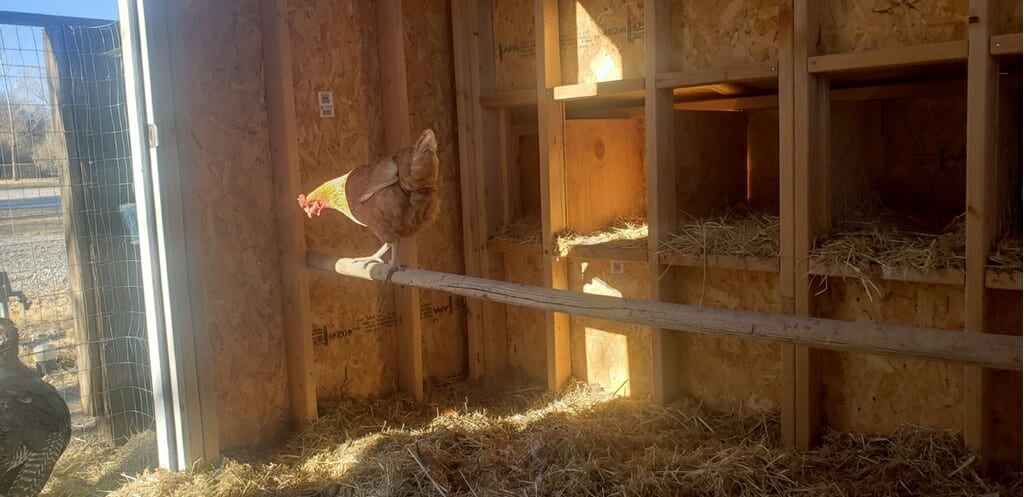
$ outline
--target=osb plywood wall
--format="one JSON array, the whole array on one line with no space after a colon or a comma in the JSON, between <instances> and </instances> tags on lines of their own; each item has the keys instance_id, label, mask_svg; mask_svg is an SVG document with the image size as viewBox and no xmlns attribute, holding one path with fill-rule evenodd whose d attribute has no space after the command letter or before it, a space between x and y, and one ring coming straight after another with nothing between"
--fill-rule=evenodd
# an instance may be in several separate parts
<instances>
[{"instance_id":1,"label":"osb plywood wall","mask_svg":"<svg viewBox=\"0 0 1024 497\"><path fill-rule=\"evenodd\" d=\"M681 384L685 392L717 409L730 410L740 409L762 411L779 408L780 402L778 390L781 379L781 358L779 345L727 337L714 337L696 334L682 334L676 336L680 343L680 363ZM676 268L677 296L684 303L730 309L772 313L780 312L778 278L777 274L716 269Z\"/></svg>"},{"instance_id":2,"label":"osb plywood wall","mask_svg":"<svg viewBox=\"0 0 1024 497\"><path fill-rule=\"evenodd\" d=\"M544 313L538 310L524 308L516 306L507 306L506 311L508 354L509 365L512 369L542 381L546 381L546 346ZM508 252L504 258L504 267L507 281L515 283L538 286L543 286L543 272L541 256L537 254L528 255L521 252Z\"/></svg>"},{"instance_id":3,"label":"osb plywood wall","mask_svg":"<svg viewBox=\"0 0 1024 497\"><path fill-rule=\"evenodd\" d=\"M527 90L536 88L536 48L535 35L534 0L491 0L493 16L495 71L495 81L496 91L504 91Z\"/></svg>"},{"instance_id":4,"label":"osb plywood wall","mask_svg":"<svg viewBox=\"0 0 1024 497\"><path fill-rule=\"evenodd\" d=\"M777 109L759 109L746 112L747 118L747 184L747 201L753 209L777 215L779 215L779 114Z\"/></svg>"},{"instance_id":5,"label":"osb plywood wall","mask_svg":"<svg viewBox=\"0 0 1024 497\"><path fill-rule=\"evenodd\" d=\"M424 127L431 127L437 135L440 166L438 178L438 192L441 204L441 212L435 224L418 237L419 262L422 267L437 271L459 274L464 273L462 248L459 169L455 118L454 75L449 2L444 0L404 0L403 5L405 36L406 67L412 127L416 136ZM444 378L466 373L468 357L465 328L465 302L444 292L421 292L424 353L424 373L427 378Z\"/></svg>"},{"instance_id":6,"label":"osb plywood wall","mask_svg":"<svg viewBox=\"0 0 1024 497\"><path fill-rule=\"evenodd\" d=\"M997 0L997 4L999 23L997 30L997 34L1020 33L1022 30L1022 2L1015 0Z\"/></svg>"},{"instance_id":7,"label":"osb plywood wall","mask_svg":"<svg viewBox=\"0 0 1024 497\"><path fill-rule=\"evenodd\" d=\"M726 1L706 0L691 1L673 0L670 8L671 22L670 40L673 51L670 62L672 70L679 71L729 67L734 65L778 60L779 40L779 0L730 0Z\"/></svg>"},{"instance_id":8,"label":"osb plywood wall","mask_svg":"<svg viewBox=\"0 0 1024 497\"><path fill-rule=\"evenodd\" d=\"M295 0L289 3L288 22L291 31L300 163L303 191L310 191L320 183L393 151L383 149L383 130L375 7L371 1ZM425 127L431 127L437 135L440 167L438 179L441 212L436 223L418 238L420 267L452 273L463 273L461 246L461 218L454 121L455 117L450 17L446 1L420 0L403 2L407 78L412 130L417 135ZM318 368L318 397L328 399L344 395L378 396L395 390L394 337L394 288L330 275L312 273L310 284L315 355ZM447 377L465 372L464 301L439 292L420 292L426 377ZM310 249L348 257L370 255L381 243L372 233L330 210L319 218L305 221L306 236ZM332 90L337 111L334 118L320 118L315 94Z\"/></svg>"},{"instance_id":9,"label":"osb plywood wall","mask_svg":"<svg viewBox=\"0 0 1024 497\"><path fill-rule=\"evenodd\" d=\"M674 143L676 168L679 172L676 176L677 196L681 212L689 216L706 216L721 211L746 197L747 163L747 150L743 145L746 141L748 132L744 113L722 112L700 112L676 111L675 116L675 130Z\"/></svg>"},{"instance_id":10,"label":"osb plywood wall","mask_svg":"<svg viewBox=\"0 0 1024 497\"><path fill-rule=\"evenodd\" d=\"M907 423L916 425L960 430L963 422L963 366L911 359L898 359L872 355L828 351L823 353L821 371L825 422L829 427L874 433L885 432ZM848 321L861 321L954 330L963 330L964 293L962 287L875 281L870 296L857 279L830 278L827 283L829 291L820 294L814 301L817 316Z\"/></svg>"},{"instance_id":11,"label":"osb plywood wall","mask_svg":"<svg viewBox=\"0 0 1024 497\"><path fill-rule=\"evenodd\" d=\"M645 63L643 31L644 21L642 0L559 0L559 15L560 51L562 78L564 84L601 82L639 77L643 76Z\"/></svg>"},{"instance_id":12,"label":"osb plywood wall","mask_svg":"<svg viewBox=\"0 0 1024 497\"><path fill-rule=\"evenodd\" d=\"M644 133L640 119L602 119L598 120L566 120L564 131L567 204L567 221L569 226L581 233L587 233L607 227L619 218L641 216L646 212L646 180L644 154Z\"/></svg>"},{"instance_id":13,"label":"osb plywood wall","mask_svg":"<svg viewBox=\"0 0 1024 497\"><path fill-rule=\"evenodd\" d=\"M380 80L375 29L376 18L372 2L311 0L293 0L288 3L288 22L292 44L299 164L303 192L308 192L324 181L343 174L383 153L383 126L381 114ZM317 367L318 398L325 399L346 395L373 395L392 391L394 387L393 340L394 319L392 293L373 283L310 272L310 289L314 350ZM381 244L372 233L356 225L339 213L328 209L319 217L305 222L306 240L310 250L350 257L369 255ZM337 111L334 118L320 118L316 96L318 91L332 91Z\"/></svg>"},{"instance_id":14,"label":"osb plywood wall","mask_svg":"<svg viewBox=\"0 0 1024 497\"><path fill-rule=\"evenodd\" d=\"M1000 443L993 444L993 448L1000 451L994 459L1000 461L1015 462L1019 468L1021 455L1019 449L1023 443L1021 427L1024 422L1022 418L1022 377L1020 373L1005 371L993 371L991 378L990 390L996 394L988 396L992 413L991 436ZM1021 310L1023 304L1020 292L996 290L989 290L986 323L986 331L995 333L1020 335L1023 326Z\"/></svg>"},{"instance_id":15,"label":"osb plywood wall","mask_svg":"<svg viewBox=\"0 0 1024 497\"><path fill-rule=\"evenodd\" d=\"M968 12L968 0L826 0L821 3L819 20L821 33L818 49L820 53L843 53L903 46L909 46L965 39L966 35Z\"/></svg>"},{"instance_id":16,"label":"osb plywood wall","mask_svg":"<svg viewBox=\"0 0 1024 497\"><path fill-rule=\"evenodd\" d=\"M650 352L651 348L651 333L648 327L577 316L570 316L570 333L573 376L591 383L596 383L608 390L636 398L649 398L653 391L653 371ZM612 270L612 261L593 259L569 259L569 290L598 295L643 299L649 298L649 283L646 263L622 263L619 274Z\"/></svg>"},{"instance_id":17,"label":"osb plywood wall","mask_svg":"<svg viewBox=\"0 0 1024 497\"><path fill-rule=\"evenodd\" d=\"M193 1L169 4L167 8L179 10L182 25L170 29L182 29L184 46L182 74L187 74L186 96L192 121L183 138L191 143L191 161L182 164L187 167L185 193L203 205L193 205L197 217L185 220L188 237L198 237L199 253L189 255L200 260L206 308L200 311L206 322L195 325L209 329L221 446L228 448L258 443L279 435L287 429L288 398L286 388L285 346L282 332L280 274L273 202L273 179L270 165L259 12L257 2L233 0L220 2Z\"/></svg>"}]
</instances>

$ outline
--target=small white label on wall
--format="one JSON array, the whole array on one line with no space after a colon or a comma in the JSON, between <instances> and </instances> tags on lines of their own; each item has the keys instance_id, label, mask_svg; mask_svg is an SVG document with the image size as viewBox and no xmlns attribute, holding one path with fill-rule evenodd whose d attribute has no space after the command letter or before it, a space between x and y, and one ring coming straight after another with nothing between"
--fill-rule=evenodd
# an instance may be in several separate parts
<instances>
[{"instance_id":1,"label":"small white label on wall","mask_svg":"<svg viewBox=\"0 0 1024 497\"><path fill-rule=\"evenodd\" d=\"M317 95L321 118L334 118L334 108L332 91L320 91Z\"/></svg>"}]
</instances>

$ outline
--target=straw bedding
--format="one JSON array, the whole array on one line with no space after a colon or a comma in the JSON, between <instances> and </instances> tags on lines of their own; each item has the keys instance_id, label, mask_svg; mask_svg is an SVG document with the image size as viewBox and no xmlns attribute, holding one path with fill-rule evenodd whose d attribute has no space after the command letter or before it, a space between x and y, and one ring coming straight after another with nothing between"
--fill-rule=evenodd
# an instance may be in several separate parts
<instances>
[{"instance_id":1,"label":"straw bedding","mask_svg":"<svg viewBox=\"0 0 1024 497\"><path fill-rule=\"evenodd\" d=\"M826 435L823 448L802 454L780 449L776 417L720 414L687 399L663 408L615 397L595 387L575 382L555 396L520 379L499 386L451 382L430 387L427 404L417 405L404 400L344 401L326 409L320 421L290 441L281 451L239 455L210 467L174 474L157 469L132 478L111 496L397 496L430 495L476 497L538 495L585 496L616 495L758 496L767 495L969 495L1020 492L1020 474L1002 483L979 478L975 461L950 432L903 429L882 438L832 432Z\"/></svg>"},{"instance_id":2,"label":"straw bedding","mask_svg":"<svg viewBox=\"0 0 1024 497\"><path fill-rule=\"evenodd\" d=\"M1022 269L1022 258L1024 258L1024 248L1022 248L1022 239L1019 237L1013 237L1007 236L1000 241L992 253L989 258L989 266L997 271L1012 272L1020 272Z\"/></svg>"},{"instance_id":3,"label":"straw bedding","mask_svg":"<svg viewBox=\"0 0 1024 497\"><path fill-rule=\"evenodd\" d=\"M648 227L647 220L643 218L624 218L618 220L604 229L589 233L582 234L570 229L565 230L556 237L555 244L555 250L559 257L566 257L573 248L579 246L591 246L600 245L605 247L626 248L645 248L648 235Z\"/></svg>"},{"instance_id":4,"label":"straw bedding","mask_svg":"<svg viewBox=\"0 0 1024 497\"><path fill-rule=\"evenodd\" d=\"M764 257L778 257L780 252L779 216L743 209L732 209L719 216L699 218L684 213L677 229L659 249L659 255L668 254L701 257L713 255Z\"/></svg>"},{"instance_id":5,"label":"straw bedding","mask_svg":"<svg viewBox=\"0 0 1024 497\"><path fill-rule=\"evenodd\" d=\"M965 261L966 228L965 215L958 216L937 233L928 230L918 223L887 208L878 200L870 199L859 203L836 219L832 237L819 242L811 254L811 261L828 268L849 268L859 273L869 273L876 269L884 271L895 269L915 269L923 273L939 269L956 269L963 270Z\"/></svg>"},{"instance_id":6,"label":"straw bedding","mask_svg":"<svg viewBox=\"0 0 1024 497\"><path fill-rule=\"evenodd\" d=\"M541 243L541 232L542 226L539 212L533 211L521 218L513 221L501 227L495 235L491 237L490 242L504 244L534 244Z\"/></svg>"}]
</instances>

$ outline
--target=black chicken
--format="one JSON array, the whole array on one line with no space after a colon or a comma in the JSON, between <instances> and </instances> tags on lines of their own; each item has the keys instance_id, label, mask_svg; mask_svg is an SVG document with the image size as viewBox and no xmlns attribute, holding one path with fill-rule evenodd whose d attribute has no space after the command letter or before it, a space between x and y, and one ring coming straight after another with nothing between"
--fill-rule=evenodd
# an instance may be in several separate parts
<instances>
[{"instance_id":1,"label":"black chicken","mask_svg":"<svg viewBox=\"0 0 1024 497\"><path fill-rule=\"evenodd\" d=\"M53 386L45 382L18 359L19 341L17 327L8 319L0 317L0 495L7 497L36 497L48 480L55 464L68 445L71 432L69 410L64 400Z\"/></svg>"}]
</instances>

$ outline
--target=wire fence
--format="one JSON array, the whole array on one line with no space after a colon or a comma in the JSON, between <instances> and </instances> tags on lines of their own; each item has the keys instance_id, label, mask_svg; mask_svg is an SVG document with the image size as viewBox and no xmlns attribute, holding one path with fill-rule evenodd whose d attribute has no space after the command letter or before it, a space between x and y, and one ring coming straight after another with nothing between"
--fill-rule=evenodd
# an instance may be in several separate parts
<instances>
[{"instance_id":1,"label":"wire fence","mask_svg":"<svg viewBox=\"0 0 1024 497\"><path fill-rule=\"evenodd\" d=\"M140 257L134 214L134 195L119 28L114 24L90 27L57 25L43 27L0 25L0 314L7 314L20 329L24 363L34 367L63 394L73 414L74 430L98 434L116 445L153 426L153 395L147 350Z\"/></svg>"}]
</instances>

